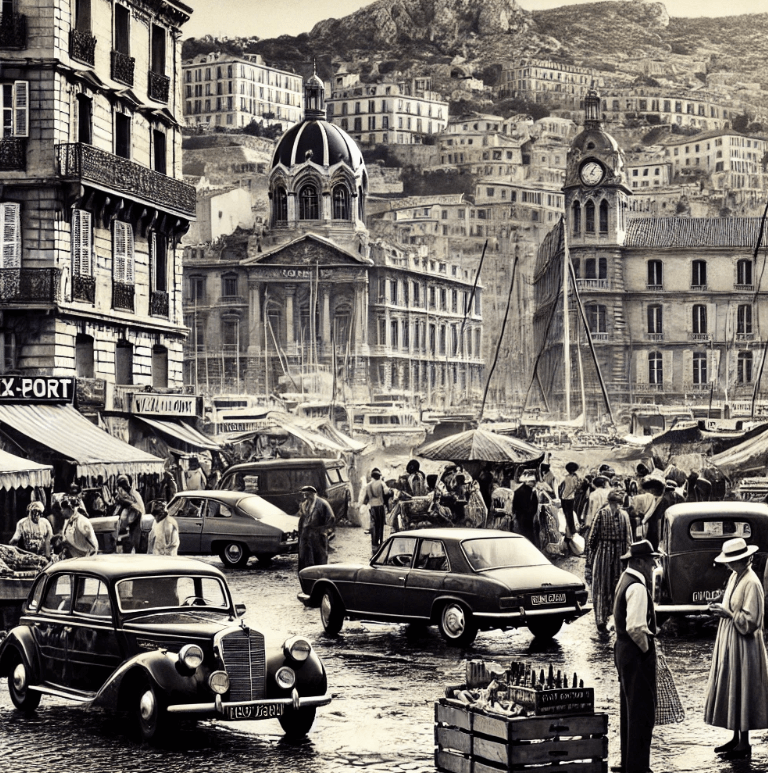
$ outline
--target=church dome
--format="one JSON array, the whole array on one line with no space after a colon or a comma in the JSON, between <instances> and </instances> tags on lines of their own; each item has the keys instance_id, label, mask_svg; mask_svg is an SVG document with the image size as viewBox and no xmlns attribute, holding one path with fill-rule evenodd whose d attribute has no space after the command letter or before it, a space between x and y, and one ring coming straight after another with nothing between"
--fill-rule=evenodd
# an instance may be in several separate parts
<instances>
[{"instance_id":1,"label":"church dome","mask_svg":"<svg viewBox=\"0 0 768 773\"><path fill-rule=\"evenodd\" d=\"M288 168L310 161L321 166L330 167L342 162L346 164L355 172L364 165L362 154L357 145L348 134L339 127L323 119L305 119L302 123L295 125L282 136L275 150L272 162L273 168L281 164Z\"/></svg>"}]
</instances>

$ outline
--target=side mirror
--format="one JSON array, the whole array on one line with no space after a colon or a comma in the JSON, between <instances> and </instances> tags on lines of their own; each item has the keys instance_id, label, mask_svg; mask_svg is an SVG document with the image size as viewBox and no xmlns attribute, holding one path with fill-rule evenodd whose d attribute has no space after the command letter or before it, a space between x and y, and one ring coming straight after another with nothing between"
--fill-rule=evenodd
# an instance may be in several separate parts
<instances>
[{"instance_id":1,"label":"side mirror","mask_svg":"<svg viewBox=\"0 0 768 773\"><path fill-rule=\"evenodd\" d=\"M246 611L246 605L243 603L235 603L235 610L237 617L243 617Z\"/></svg>"}]
</instances>

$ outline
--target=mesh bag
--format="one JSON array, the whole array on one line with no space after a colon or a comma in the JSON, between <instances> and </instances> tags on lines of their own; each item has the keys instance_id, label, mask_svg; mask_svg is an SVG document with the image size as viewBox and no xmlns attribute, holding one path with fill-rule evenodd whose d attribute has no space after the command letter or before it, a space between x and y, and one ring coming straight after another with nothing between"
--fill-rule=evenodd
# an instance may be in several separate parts
<instances>
[{"instance_id":1,"label":"mesh bag","mask_svg":"<svg viewBox=\"0 0 768 773\"><path fill-rule=\"evenodd\" d=\"M663 652L659 649L657 653L656 676L657 682L657 697L655 717L655 725L662 725L683 722L685 714L674 679Z\"/></svg>"}]
</instances>

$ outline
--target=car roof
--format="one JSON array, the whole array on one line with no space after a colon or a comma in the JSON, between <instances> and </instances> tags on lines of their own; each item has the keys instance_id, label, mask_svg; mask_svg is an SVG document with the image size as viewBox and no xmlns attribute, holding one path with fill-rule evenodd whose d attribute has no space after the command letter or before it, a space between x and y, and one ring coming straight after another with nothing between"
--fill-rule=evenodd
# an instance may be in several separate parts
<instances>
[{"instance_id":1,"label":"car roof","mask_svg":"<svg viewBox=\"0 0 768 773\"><path fill-rule=\"evenodd\" d=\"M137 576L158 576L181 573L214 575L224 580L224 574L215 567L205 562L189 558L147 555L143 554L98 554L94 556L69 559L57 562L46 568L45 572L50 575L68 572L84 573L101 576L106 582Z\"/></svg>"},{"instance_id":2,"label":"car roof","mask_svg":"<svg viewBox=\"0 0 768 773\"><path fill-rule=\"evenodd\" d=\"M229 467L224 474L228 474L234 472L246 471L250 469L262 469L294 467L304 468L309 467L330 467L345 466L344 459L312 458L290 458L288 459L280 459L258 460L240 463Z\"/></svg>"},{"instance_id":3,"label":"car roof","mask_svg":"<svg viewBox=\"0 0 768 773\"><path fill-rule=\"evenodd\" d=\"M206 490L186 490L178 492L174 497L189 498L201 498L212 499L231 506L236 504L244 499L255 499L263 503L265 500L257 494L239 491L204 489Z\"/></svg>"},{"instance_id":4,"label":"car roof","mask_svg":"<svg viewBox=\"0 0 768 773\"><path fill-rule=\"evenodd\" d=\"M768 504L742 501L722 501L720 502L695 502L675 504L669 507L666 512L666 516L670 521L679 520L692 520L696 518L718 516L736 517L741 516L759 516L768 517Z\"/></svg>"},{"instance_id":5,"label":"car roof","mask_svg":"<svg viewBox=\"0 0 768 773\"><path fill-rule=\"evenodd\" d=\"M518 539L522 538L521 535L505 531L499 530L468 528L428 528L406 531L401 531L392 535L393 537L400 536L411 536L419 538L434 538L451 541L461 541L467 539L478 539L494 537L513 538Z\"/></svg>"}]
</instances>

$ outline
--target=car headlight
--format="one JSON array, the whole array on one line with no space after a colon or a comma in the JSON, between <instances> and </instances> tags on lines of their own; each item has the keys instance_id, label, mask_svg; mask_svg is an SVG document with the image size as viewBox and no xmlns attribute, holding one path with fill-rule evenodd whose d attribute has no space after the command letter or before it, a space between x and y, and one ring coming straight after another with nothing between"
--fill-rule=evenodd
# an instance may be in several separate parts
<instances>
[{"instance_id":1,"label":"car headlight","mask_svg":"<svg viewBox=\"0 0 768 773\"><path fill-rule=\"evenodd\" d=\"M275 673L275 680L279 687L283 689L291 689L295 685L296 679L296 674L290 667L282 667Z\"/></svg>"},{"instance_id":2,"label":"car headlight","mask_svg":"<svg viewBox=\"0 0 768 773\"><path fill-rule=\"evenodd\" d=\"M230 686L230 681L228 675L225 671L214 671L209 675L208 683L210 688L214 693L222 695L228 691Z\"/></svg>"},{"instance_id":3,"label":"car headlight","mask_svg":"<svg viewBox=\"0 0 768 773\"><path fill-rule=\"evenodd\" d=\"M197 645L193 644L189 644L183 646L179 652L179 659L189 670L195 670L203 663L204 655L202 649Z\"/></svg>"},{"instance_id":4,"label":"car headlight","mask_svg":"<svg viewBox=\"0 0 768 773\"><path fill-rule=\"evenodd\" d=\"M307 660L312 650L311 644L306 639L299 637L290 637L285 643L283 647L284 656L298 662L303 662Z\"/></svg>"}]
</instances>

